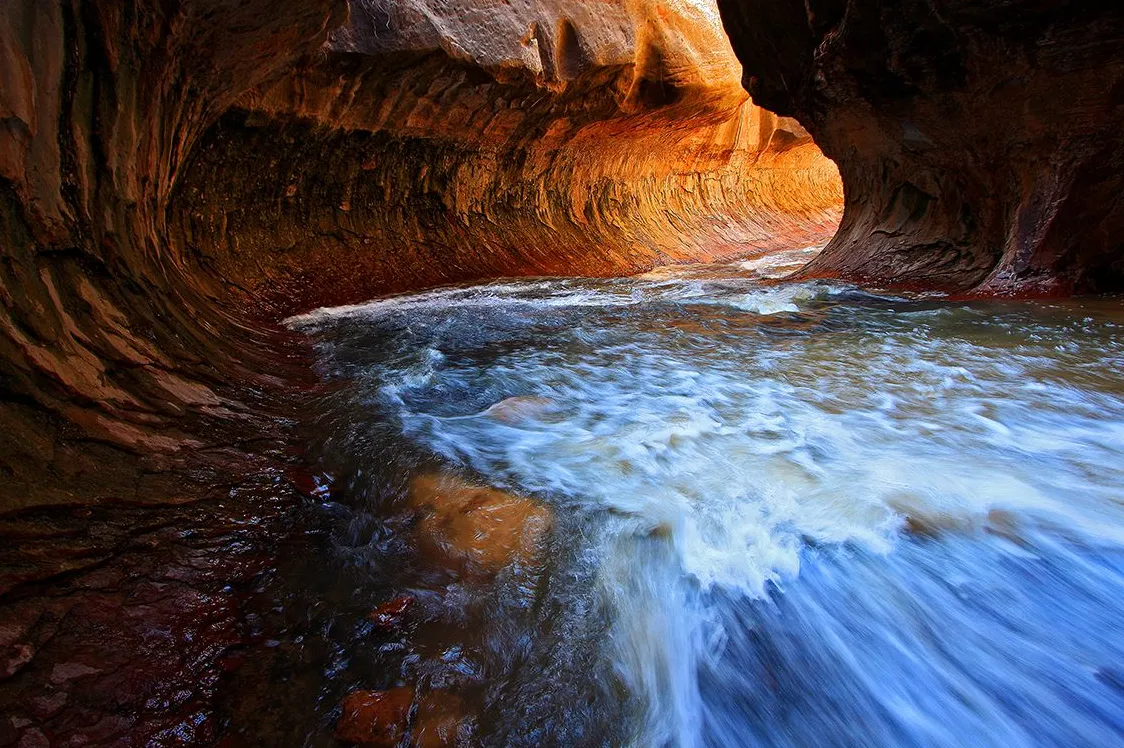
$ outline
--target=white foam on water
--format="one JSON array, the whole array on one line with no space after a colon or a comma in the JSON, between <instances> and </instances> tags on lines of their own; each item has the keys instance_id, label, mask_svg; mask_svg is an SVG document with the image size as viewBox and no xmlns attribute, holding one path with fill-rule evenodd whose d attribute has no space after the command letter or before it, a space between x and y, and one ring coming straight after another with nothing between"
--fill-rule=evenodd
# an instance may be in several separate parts
<instances>
[{"instance_id":1,"label":"white foam on water","mask_svg":"<svg viewBox=\"0 0 1124 748\"><path fill-rule=\"evenodd\" d=\"M632 291L620 294L584 288L556 289L549 280L520 282L499 282L481 286L442 288L424 292L388 297L361 304L322 308L288 318L282 322L291 329L313 332L320 325L335 322L360 319L372 321L397 313L405 315L422 310L489 308L501 306L542 308L557 307L577 307L624 306L639 303L642 299ZM545 295L527 295L539 289L546 290Z\"/></svg>"},{"instance_id":2,"label":"white foam on water","mask_svg":"<svg viewBox=\"0 0 1124 748\"><path fill-rule=\"evenodd\" d=\"M997 532L1018 540L1046 530L1093 544L1124 544L1124 395L1110 390L1079 390L1042 373L1043 355L1030 341L1011 351L1001 335L978 341L940 332L950 310L921 308L899 317L868 315L880 333L861 328L799 337L721 339L710 347L686 346L669 332L600 330L594 313L545 343L499 354L476 367L448 366L441 351L423 347L415 366L382 373L381 396L400 416L404 434L453 464L469 468L493 483L546 498L563 511L590 518L587 556L596 560L599 592L615 609L611 648L624 683L647 699L647 717L635 745L697 745L705 713L696 675L702 662L717 661L727 637L705 600L717 588L760 599L798 576L808 547L853 547L869 554L892 554L907 523L935 532ZM663 272L617 284L559 286L557 281L512 282L467 289L448 289L304 315L289 322L298 329L343 320L376 320L390 313L457 313L475 308L620 307L655 303L704 305L761 316L801 313L848 289L812 283L739 288L740 277L707 278ZM468 388L481 377L516 395L548 399L559 407L545 415L505 423L481 407L452 417L418 404L427 390Z\"/></svg>"},{"instance_id":3,"label":"white foam on water","mask_svg":"<svg viewBox=\"0 0 1124 748\"><path fill-rule=\"evenodd\" d=\"M785 251L768 253L736 263L737 267L759 278L770 279L783 278L798 270L817 256L824 249L823 245L819 245Z\"/></svg>"},{"instance_id":4,"label":"white foam on water","mask_svg":"<svg viewBox=\"0 0 1124 748\"><path fill-rule=\"evenodd\" d=\"M757 279L782 277L814 257L823 247L808 247L790 251L773 253L727 266L732 270L750 271L739 278L731 278L746 287L747 292L729 297L714 294L712 268L723 266L693 265L660 267L630 279L600 281L548 278L498 281L482 284L438 288L422 292L395 295L360 304L317 309L287 318L283 324L293 329L314 333L319 326L339 321L365 319L373 322L392 314L408 314L424 310L510 307L542 308L631 306L653 300L726 304L761 314L798 311L800 301L808 301L850 289L846 285L819 283L770 288L749 288ZM790 268L784 273L772 272L779 268Z\"/></svg>"}]
</instances>

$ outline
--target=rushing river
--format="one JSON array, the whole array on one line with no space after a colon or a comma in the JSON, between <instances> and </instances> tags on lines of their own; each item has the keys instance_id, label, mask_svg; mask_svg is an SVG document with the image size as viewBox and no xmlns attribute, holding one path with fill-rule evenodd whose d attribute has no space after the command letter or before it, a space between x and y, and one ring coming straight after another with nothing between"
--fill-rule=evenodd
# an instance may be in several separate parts
<instances>
[{"instance_id":1,"label":"rushing river","mask_svg":"<svg viewBox=\"0 0 1124 748\"><path fill-rule=\"evenodd\" d=\"M1124 744L1124 306L1118 301L969 302L878 296L839 284L774 281L800 254L763 261L672 269L626 280L527 279L447 289L313 313L290 321L318 341L323 375L335 388L324 404L322 453L349 496L340 556L420 599L426 617L403 641L381 646L395 671L385 683L454 690L463 701L472 745L772 746L1104 746ZM534 563L514 561L494 578L482 580L435 568L417 549L416 513L404 501L411 479L437 471L547 506L552 520Z\"/></svg>"}]
</instances>

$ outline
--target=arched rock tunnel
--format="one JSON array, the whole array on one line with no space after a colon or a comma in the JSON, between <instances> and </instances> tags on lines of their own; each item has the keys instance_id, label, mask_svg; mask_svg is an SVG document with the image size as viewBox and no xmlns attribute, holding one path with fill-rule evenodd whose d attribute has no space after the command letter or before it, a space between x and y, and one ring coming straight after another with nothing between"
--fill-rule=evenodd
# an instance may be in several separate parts
<instances>
[{"instance_id":1,"label":"arched rock tunnel","mask_svg":"<svg viewBox=\"0 0 1124 748\"><path fill-rule=\"evenodd\" d=\"M185 459L203 486L214 483L234 435L266 410L289 374L278 372L275 324L284 315L322 305L362 301L376 294L501 275L616 275L679 262L827 241L838 222L842 194L836 170L794 120L779 118L749 102L713 7L705 3L545 3L481 6L471 3L307 2L269 11L214 2L15 4L5 6L3 161L5 289L5 482L0 492L6 508L101 500L161 501L184 492ZM172 488L155 485L170 473Z\"/></svg>"},{"instance_id":2,"label":"arched rock tunnel","mask_svg":"<svg viewBox=\"0 0 1124 748\"><path fill-rule=\"evenodd\" d=\"M959 293L1071 293L1120 288L1124 13L1110 4L975 1L884 3L873 0L681 0L478 2L474 0L309 0L281 4L216 0L11 0L0 11L0 477L1 530L7 537L0 592L15 601L10 640L36 654L34 627L63 616L51 585L68 584L75 599L111 620L135 586L92 598L90 576L167 529L189 524L230 528L261 512L277 517L299 481L299 406L313 385L304 348L275 325L285 314L438 284L506 275L619 275L668 263L716 259L777 248L831 243L804 273ZM223 555L225 568L183 586L187 591L232 576L240 564ZM153 563L173 566L198 549L178 547ZM153 731L177 724L179 706L153 717ZM6 666L14 676L33 656ZM26 688L9 676L0 687Z\"/></svg>"}]
</instances>

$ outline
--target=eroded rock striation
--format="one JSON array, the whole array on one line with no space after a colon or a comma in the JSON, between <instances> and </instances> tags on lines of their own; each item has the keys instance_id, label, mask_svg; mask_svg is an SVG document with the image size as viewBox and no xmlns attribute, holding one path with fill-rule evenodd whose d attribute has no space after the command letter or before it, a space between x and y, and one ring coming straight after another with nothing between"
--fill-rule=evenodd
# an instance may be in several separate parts
<instances>
[{"instance_id":1,"label":"eroded rock striation","mask_svg":"<svg viewBox=\"0 0 1124 748\"><path fill-rule=\"evenodd\" d=\"M45 3L17 0L0 9L0 227L3 252L2 373L5 397L0 404L0 509L104 501L177 501L217 484L248 451L243 439L270 436L278 389L290 386L285 344L265 323L316 305L360 301L377 293L507 274L616 274L776 246L825 242L838 222L842 197L837 172L800 126L749 104L714 7L704 0L482 3L465 0L309 0L277 8L203 0L166 4L88 0Z\"/></svg>"},{"instance_id":2,"label":"eroded rock striation","mask_svg":"<svg viewBox=\"0 0 1124 748\"><path fill-rule=\"evenodd\" d=\"M166 217L175 184L200 138L244 91L275 74L298 54L314 52L347 15L343 3L299 3L266 12L254 3L197 2L169 5L144 2L41 2L17 0L0 7L0 300L0 379L3 395L0 404L0 509L106 501L151 503L185 498L218 481L232 459L240 462L247 451L235 443L261 411L254 403L271 383L278 349L265 332L238 323L238 311L222 301L206 271L172 240ZM269 431L261 420L249 430Z\"/></svg>"},{"instance_id":3,"label":"eroded rock striation","mask_svg":"<svg viewBox=\"0 0 1124 748\"><path fill-rule=\"evenodd\" d=\"M352 4L349 23L332 33L325 48L299 61L286 75L248 91L202 144L176 203L184 244L207 259L225 278L282 313L317 304L360 300L374 293L498 275L618 275L672 262L704 260L775 247L824 243L837 226L842 195L836 170L800 126L752 105L740 84L739 68L710 2L568 2L496 3L369 0Z\"/></svg>"},{"instance_id":4,"label":"eroded rock striation","mask_svg":"<svg viewBox=\"0 0 1124 748\"><path fill-rule=\"evenodd\" d=\"M278 3L215 0L13 0L0 5L0 577L0 702L20 707L0 728L0 742L212 741L218 728L210 704L228 668L222 653L263 638L241 609L264 574L302 480L291 477L300 445L293 428L312 380L305 346L275 326L281 315L325 304L361 301L377 293L508 274L619 274L668 263L827 240L842 214L839 175L800 125L755 107L740 86L737 65L710 2L403 0L312 0Z\"/></svg>"},{"instance_id":5,"label":"eroded rock striation","mask_svg":"<svg viewBox=\"0 0 1124 748\"><path fill-rule=\"evenodd\" d=\"M249 588L268 566L280 516L298 492L283 470L295 460L293 425L309 382L307 350L275 325L279 317L318 305L357 302L379 293L502 275L630 273L656 265L826 242L843 218L838 236L806 272L957 291L1052 293L1121 287L1124 12L1112 4L1026 0L881 3L874 0L721 0L722 19L709 0L247 0L10 0L0 5L0 516L0 700L31 705L0 727L0 741L112 741L126 735L211 741L217 728L209 713L223 651L251 640L232 581ZM725 22L744 67L744 79L720 23Z\"/></svg>"},{"instance_id":6,"label":"eroded rock striation","mask_svg":"<svg viewBox=\"0 0 1124 748\"><path fill-rule=\"evenodd\" d=\"M1124 8L1114 3L955 0L894 2L867 0L720 0L719 7L744 70L746 87L758 103L778 113L798 119L839 166L846 189L846 210L839 233L806 272L891 284L980 293L1052 294L1120 289L1124 283L1124 203L1119 198L1124 183Z\"/></svg>"}]
</instances>

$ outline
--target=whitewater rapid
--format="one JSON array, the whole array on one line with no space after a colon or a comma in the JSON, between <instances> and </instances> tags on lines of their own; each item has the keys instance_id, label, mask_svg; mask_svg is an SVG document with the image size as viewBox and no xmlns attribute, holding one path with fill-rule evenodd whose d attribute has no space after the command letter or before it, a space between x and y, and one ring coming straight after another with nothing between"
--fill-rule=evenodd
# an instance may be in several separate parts
<instances>
[{"instance_id":1,"label":"whitewater rapid","mask_svg":"<svg viewBox=\"0 0 1124 748\"><path fill-rule=\"evenodd\" d=\"M551 579L536 589L535 614L524 625L531 666L508 667L502 638L480 636L474 645L504 687L490 683L480 696L485 744L776 745L1107 745L1120 740L1124 721L1124 489L1124 315L1118 302L968 303L870 294L842 284L775 280L812 250L737 265L679 268L618 280L532 279L450 288L302 315L289 324L317 339L324 378L344 384L334 402L331 448L353 472L403 446L486 484L547 502L556 514ZM518 418L499 419L490 408L511 397L543 405ZM569 709L571 725L548 729L551 710ZM581 696L594 705L579 709L566 703Z\"/></svg>"}]
</instances>

